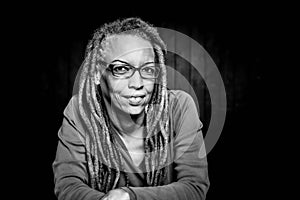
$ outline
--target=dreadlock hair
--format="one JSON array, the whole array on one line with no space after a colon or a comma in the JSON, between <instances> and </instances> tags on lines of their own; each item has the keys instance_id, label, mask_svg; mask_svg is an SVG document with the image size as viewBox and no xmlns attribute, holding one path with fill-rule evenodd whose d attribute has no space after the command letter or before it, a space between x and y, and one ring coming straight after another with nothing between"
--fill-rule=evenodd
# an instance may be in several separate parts
<instances>
[{"instance_id":1,"label":"dreadlock hair","mask_svg":"<svg viewBox=\"0 0 300 200\"><path fill-rule=\"evenodd\" d=\"M104 25L95 31L93 37L89 42L86 49L85 59L81 67L78 96L80 115L88 131L85 134L85 144L90 187L106 193L116 187L122 170L124 172L126 180L126 186L128 186L128 177L126 171L120 166L124 166L124 159L121 154L118 146L114 144L115 140L114 135L110 129L110 121L104 104L100 87L96 75L96 69L101 66L102 54L104 46L103 43L108 36L123 34L136 35L151 42L155 54L155 58L161 69L161 72L155 84L149 104L145 107L146 125L144 129L146 137L144 139L146 175L146 181L149 186L156 186L161 185L167 172L165 165L167 161L169 132L168 131L169 124L168 109L168 101L165 60L166 46L159 36L156 28L138 18L129 18L122 20L118 20Z\"/></svg>"}]
</instances>

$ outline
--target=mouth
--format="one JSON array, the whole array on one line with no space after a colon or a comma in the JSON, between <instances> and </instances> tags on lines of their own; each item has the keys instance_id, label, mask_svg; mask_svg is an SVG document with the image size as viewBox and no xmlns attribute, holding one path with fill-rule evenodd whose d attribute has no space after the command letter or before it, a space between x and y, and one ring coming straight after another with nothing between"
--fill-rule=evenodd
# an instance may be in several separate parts
<instances>
[{"instance_id":1,"label":"mouth","mask_svg":"<svg viewBox=\"0 0 300 200\"><path fill-rule=\"evenodd\" d=\"M144 100L146 96L147 95L139 95L135 96L129 96L125 97L128 99L130 105L137 106L143 104Z\"/></svg>"}]
</instances>

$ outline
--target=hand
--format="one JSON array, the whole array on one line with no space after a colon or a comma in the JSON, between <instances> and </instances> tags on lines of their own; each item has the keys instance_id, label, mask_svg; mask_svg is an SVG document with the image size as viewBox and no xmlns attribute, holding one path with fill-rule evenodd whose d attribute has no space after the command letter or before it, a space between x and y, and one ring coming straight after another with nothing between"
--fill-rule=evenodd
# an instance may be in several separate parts
<instances>
[{"instance_id":1,"label":"hand","mask_svg":"<svg viewBox=\"0 0 300 200\"><path fill-rule=\"evenodd\" d=\"M129 194L125 191L121 189L115 189L110 191L100 200L130 200L130 198Z\"/></svg>"}]
</instances>

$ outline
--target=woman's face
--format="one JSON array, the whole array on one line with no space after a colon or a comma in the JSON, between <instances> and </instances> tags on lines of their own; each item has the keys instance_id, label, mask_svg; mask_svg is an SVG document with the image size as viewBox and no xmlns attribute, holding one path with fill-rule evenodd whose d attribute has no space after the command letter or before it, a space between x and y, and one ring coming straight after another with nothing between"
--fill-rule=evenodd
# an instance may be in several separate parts
<instances>
[{"instance_id":1,"label":"woman's face","mask_svg":"<svg viewBox=\"0 0 300 200\"><path fill-rule=\"evenodd\" d=\"M129 78L118 78L113 76L112 72L106 70L105 81L106 79L107 87L106 93L105 98L109 98L112 107L117 109L118 111L122 111L128 114L134 115L142 113L145 107L148 103L151 97L154 86L155 79L145 79L141 77L139 72L135 71L133 75ZM107 38L104 49L104 61L108 64L122 64L127 63L133 67L138 68L144 64L150 62L154 62L154 55L153 48L150 42L137 36L129 35L118 35Z\"/></svg>"}]
</instances>

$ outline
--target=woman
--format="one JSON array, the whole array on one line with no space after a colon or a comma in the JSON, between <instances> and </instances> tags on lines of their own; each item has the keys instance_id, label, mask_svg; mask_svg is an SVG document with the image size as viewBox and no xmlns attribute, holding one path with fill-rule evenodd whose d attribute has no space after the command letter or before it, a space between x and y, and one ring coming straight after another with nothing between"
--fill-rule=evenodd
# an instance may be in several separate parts
<instances>
[{"instance_id":1,"label":"woman","mask_svg":"<svg viewBox=\"0 0 300 200\"><path fill-rule=\"evenodd\" d=\"M191 97L183 91L167 90L165 59L166 47L154 27L138 18L129 18L106 24L96 31L86 50L86 56L81 69L76 92L65 109L63 123L58 133L59 139L56 158L53 164L53 168L55 179L55 193L59 199L68 199L72 200L113 199L123 200L128 199L146 199L179 200L205 199L209 184L205 151L201 130L202 124L199 119L195 105Z\"/></svg>"}]
</instances>

